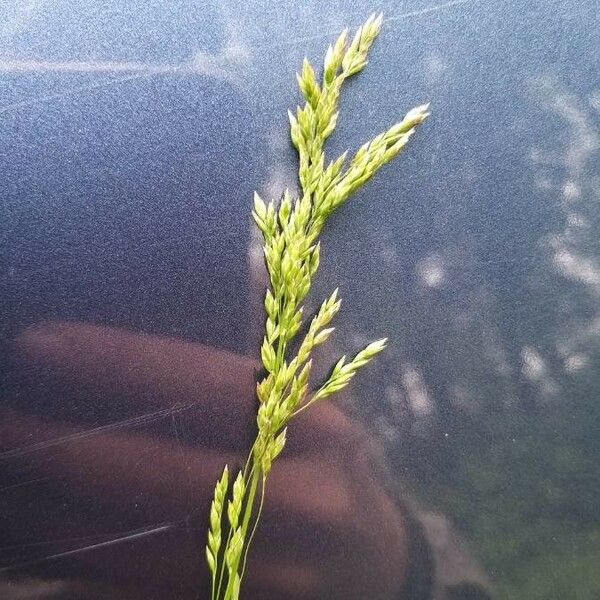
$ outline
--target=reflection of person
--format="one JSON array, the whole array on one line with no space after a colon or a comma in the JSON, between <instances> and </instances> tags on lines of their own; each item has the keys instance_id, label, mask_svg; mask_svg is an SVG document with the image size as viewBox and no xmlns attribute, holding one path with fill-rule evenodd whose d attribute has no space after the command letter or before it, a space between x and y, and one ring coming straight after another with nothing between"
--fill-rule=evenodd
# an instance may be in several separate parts
<instances>
[{"instance_id":1,"label":"reflection of person","mask_svg":"<svg viewBox=\"0 0 600 600\"><path fill-rule=\"evenodd\" d=\"M202 557L207 512L214 482L224 462L239 466L247 449L253 418L253 382L257 365L247 358L205 346L121 330L75 323L48 323L28 328L16 341L21 370L35 386L20 385L36 396L52 385L56 406L50 399L43 419L23 409L4 409L0 427L3 491L0 497L4 546L0 557L7 576L55 580L48 598L193 598L206 592L206 572ZM432 563L417 523L393 501L373 475L368 442L360 428L343 415L330 401L306 412L293 427L285 453L273 469L261 528L256 537L245 583L248 598L430 598ZM106 398L120 406L120 420L100 427L80 424L78 417L90 396Z\"/></svg>"},{"instance_id":2,"label":"reflection of person","mask_svg":"<svg viewBox=\"0 0 600 600\"><path fill-rule=\"evenodd\" d=\"M2 420L2 450L10 452L3 465L13 477L26 470L29 489L17 488L4 493L2 514L6 517L6 531L16 551L4 553L3 564L24 563L77 548L81 550L61 559L61 569L67 567L70 578L111 584L125 598L189 598L195 589L203 589L205 571L201 550L205 534L205 515L214 483L224 462L240 465L248 441L241 433L252 423L254 362L233 354L201 346L109 329L72 323L37 326L26 331L17 342L25 364L62 381L62 391L75 408L87 389L124 404L121 423L108 428L84 428L77 424L77 409L71 414L63 407L60 423L47 414L42 420L22 411L5 411ZM406 541L401 514L371 477L360 431L328 402L299 420L286 453L273 472L263 522L255 544L246 582L249 597L388 598L391 590L399 589L406 572ZM144 537L135 537L140 528L158 527L164 522L178 525ZM44 576L53 573L58 561L41 561L33 571ZM86 552L84 548L111 539L122 540ZM201 512L199 524L185 526L190 514ZM40 507L19 500L43 497ZM25 550L18 548L29 541L38 545Z\"/></svg>"}]
</instances>

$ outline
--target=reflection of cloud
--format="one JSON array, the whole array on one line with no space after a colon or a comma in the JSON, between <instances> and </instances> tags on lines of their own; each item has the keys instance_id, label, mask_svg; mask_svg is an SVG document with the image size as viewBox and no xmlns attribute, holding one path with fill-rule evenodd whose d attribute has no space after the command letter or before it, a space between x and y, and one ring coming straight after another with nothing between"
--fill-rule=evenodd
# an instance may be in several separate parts
<instances>
[{"instance_id":1,"label":"reflection of cloud","mask_svg":"<svg viewBox=\"0 0 600 600\"><path fill-rule=\"evenodd\" d=\"M544 100L547 107L553 112L567 122L570 128L571 140L561 154L563 165L575 176L582 171L591 155L600 148L600 138L592 121L579 100L573 95L565 91L551 77L540 77L532 83L534 87Z\"/></svg>"},{"instance_id":2,"label":"reflection of cloud","mask_svg":"<svg viewBox=\"0 0 600 600\"><path fill-rule=\"evenodd\" d=\"M540 381L546 373L546 367L543 359L535 348L527 346L522 349L521 354L523 365L522 369L525 376L532 381Z\"/></svg>"},{"instance_id":3,"label":"reflection of cloud","mask_svg":"<svg viewBox=\"0 0 600 600\"><path fill-rule=\"evenodd\" d=\"M448 65L445 59L436 52L428 53L423 60L423 66L422 70L424 78L427 84L431 85L439 82L448 70Z\"/></svg>"},{"instance_id":4,"label":"reflection of cloud","mask_svg":"<svg viewBox=\"0 0 600 600\"><path fill-rule=\"evenodd\" d=\"M576 255L571 251L565 248L559 248L555 253L553 259L555 265L562 275L570 279L576 280L596 289L595 291L600 291L600 274L600 268L594 260Z\"/></svg>"},{"instance_id":5,"label":"reflection of cloud","mask_svg":"<svg viewBox=\"0 0 600 600\"><path fill-rule=\"evenodd\" d=\"M567 224L570 229L579 229L588 228L590 224L588 220L584 216L574 212L567 215Z\"/></svg>"},{"instance_id":6,"label":"reflection of cloud","mask_svg":"<svg viewBox=\"0 0 600 600\"><path fill-rule=\"evenodd\" d=\"M439 287L445 282L445 271L442 259L439 255L431 255L419 261L417 268L417 273L422 283L428 287L435 288Z\"/></svg>"},{"instance_id":7,"label":"reflection of cloud","mask_svg":"<svg viewBox=\"0 0 600 600\"><path fill-rule=\"evenodd\" d=\"M240 63L242 62L246 63L250 61L252 54L249 46L244 38L243 31L243 27L234 15L234 11L228 10L226 3L222 3L221 8L225 22L225 28L227 36L227 41L224 49L222 53L224 57Z\"/></svg>"},{"instance_id":8,"label":"reflection of cloud","mask_svg":"<svg viewBox=\"0 0 600 600\"><path fill-rule=\"evenodd\" d=\"M576 199L581 196L581 191L579 186L573 181L569 180L564 183L563 189L563 196L566 201L571 201Z\"/></svg>"},{"instance_id":9,"label":"reflection of cloud","mask_svg":"<svg viewBox=\"0 0 600 600\"><path fill-rule=\"evenodd\" d=\"M426 416L431 414L432 410L432 403L430 399L421 374L413 367L409 365L405 365L402 380L404 386L407 394L409 404L413 412L417 416Z\"/></svg>"},{"instance_id":10,"label":"reflection of cloud","mask_svg":"<svg viewBox=\"0 0 600 600\"><path fill-rule=\"evenodd\" d=\"M560 194L565 221L563 230L547 237L547 245L551 249L553 265L564 278L583 283L595 295L600 294L600 263L594 255L586 256L585 248L588 244L584 236L591 223L585 214L595 193L593 177L589 170L594 164L594 158L600 148L600 133L591 112L583 100L568 92L554 78L545 76L532 80L532 86L548 110L558 116L563 121L562 141L553 148L543 151L538 148L531 151L530 158L542 171L546 167L563 170L562 181L550 181L547 176L541 173L536 176L537 188ZM588 103L593 107L596 96L592 94Z\"/></svg>"},{"instance_id":11,"label":"reflection of cloud","mask_svg":"<svg viewBox=\"0 0 600 600\"><path fill-rule=\"evenodd\" d=\"M544 360L537 350L530 346L526 346L521 349L522 371L525 377L538 386L542 396L547 398L558 394L559 390L558 386L549 375L548 369Z\"/></svg>"},{"instance_id":12,"label":"reflection of cloud","mask_svg":"<svg viewBox=\"0 0 600 600\"><path fill-rule=\"evenodd\" d=\"M586 355L580 354L570 356L566 359L564 365L565 369L568 373L572 373L580 371L584 369L588 365L589 361Z\"/></svg>"},{"instance_id":13,"label":"reflection of cloud","mask_svg":"<svg viewBox=\"0 0 600 600\"><path fill-rule=\"evenodd\" d=\"M600 317L596 317L591 321L587 323L583 326L579 325L573 326L569 333L557 343L557 352L563 363L564 369L568 374L576 374L586 369L591 363L590 353L593 349L598 347L598 341L600 337Z\"/></svg>"}]
</instances>

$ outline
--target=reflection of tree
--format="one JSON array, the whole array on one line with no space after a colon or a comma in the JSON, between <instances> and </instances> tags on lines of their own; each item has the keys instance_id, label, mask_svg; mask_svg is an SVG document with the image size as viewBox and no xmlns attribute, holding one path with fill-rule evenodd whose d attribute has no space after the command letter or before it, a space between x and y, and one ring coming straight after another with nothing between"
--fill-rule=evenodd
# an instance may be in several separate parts
<instances>
[{"instance_id":1,"label":"reflection of tree","mask_svg":"<svg viewBox=\"0 0 600 600\"><path fill-rule=\"evenodd\" d=\"M600 218L595 203L598 198L598 176L594 162L600 148L600 138L593 112L586 108L583 100L563 90L559 83L549 78L543 78L534 82L547 109L560 118L563 128L559 139L560 149L533 149L531 156L537 170L536 183L540 188L558 198L563 220L562 227L545 238L544 245L550 255L552 266L551 273L559 275L560 282L546 282L560 285L561 294L555 298L562 318L557 320L553 351L557 362L572 376L593 363L597 355L598 345L595 341L599 315L598 300L600 296L600 247L597 234Z\"/></svg>"},{"instance_id":2,"label":"reflection of tree","mask_svg":"<svg viewBox=\"0 0 600 600\"><path fill-rule=\"evenodd\" d=\"M600 137L592 108L548 77L531 82L532 106L529 118L536 123L535 137L514 141L522 160L496 180L492 169L481 177L465 168L460 176L450 179L438 199L433 192L404 185L400 197L419 198L408 206L395 195L384 209L386 219L374 218L371 235L360 243L373 254L356 256L355 240L348 238L338 257L334 272L349 274L341 289L350 289L356 306L376 286L381 300L360 307L360 331L344 330L345 342L359 345L364 331L392 337L386 363L372 367L378 370L363 387L354 408L377 429L387 442L393 462L434 502L446 507L473 537L491 566L514 571L550 553L566 561L580 560L572 547L597 548L593 541L600 524L593 504L600 485L600 448L596 431L599 414L596 392L600 383L600 240L597 233L600 228L598 153ZM456 216L459 225L436 226L436 220L465 195L478 196L476 209ZM393 189L376 189L377 202Z\"/></svg>"},{"instance_id":3,"label":"reflection of tree","mask_svg":"<svg viewBox=\"0 0 600 600\"><path fill-rule=\"evenodd\" d=\"M514 205L527 202L550 217L546 228L534 228L527 239L518 238L519 230L504 232L484 231L496 252L495 238L503 234L507 239L493 264L485 263L485 256L468 237L447 239L423 252L414 247L430 245L415 236L428 234L419 221L407 238L399 223L397 232L385 230L386 223L374 228L363 246L375 248L376 257L358 257L348 249L348 258L340 257L351 274L348 281L358 297L377 280L384 283L379 290L390 295L376 306L362 306L364 330L376 328L390 333L395 340L387 368L395 374L395 404L402 398L413 418L424 418L422 409L412 410L405 374L407 369L420 375L435 407L424 412L431 418L446 420L458 415L513 406L533 410L569 388L567 377L573 377L594 362L595 333L600 329L597 299L600 288L600 247L596 234L600 216L593 205L597 196L593 157L600 144L591 116L578 107L578 100L560 90L550 79L536 82L536 93L546 111L562 117L563 122L553 124L551 149L532 148L529 158L534 167L533 185L521 185L519 198L509 200ZM424 213L437 209L431 205L421 209ZM360 337L362 332L347 332L347 336ZM394 228L395 215L389 215Z\"/></svg>"}]
</instances>

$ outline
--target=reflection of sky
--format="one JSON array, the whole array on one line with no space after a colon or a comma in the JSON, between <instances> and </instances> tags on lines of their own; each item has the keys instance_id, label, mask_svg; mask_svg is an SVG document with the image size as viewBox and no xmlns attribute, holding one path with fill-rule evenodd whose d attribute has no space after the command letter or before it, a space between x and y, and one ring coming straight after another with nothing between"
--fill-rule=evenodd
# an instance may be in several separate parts
<instances>
[{"instance_id":1,"label":"reflection of sky","mask_svg":"<svg viewBox=\"0 0 600 600\"><path fill-rule=\"evenodd\" d=\"M227 37L207 11L190 16L190 6L173 4L164 16L164 3L125 8L118 3L100 10L87 3L52 3L31 3L8 11L0 38L0 96L2 168L5 179L4 224L9 260L8 298L11 328L41 317L69 317L112 322L194 336L201 330L205 339L239 345L243 337L239 324L245 297L234 292L222 273L225 267L237 288L244 279L247 224L244 198L251 190L253 159L245 149L250 141L250 113L227 67L238 58L228 56ZM214 312L220 304L220 322L217 326ZM215 24L207 29L205 19ZM223 119L224 106L230 117Z\"/></svg>"},{"instance_id":2,"label":"reflection of sky","mask_svg":"<svg viewBox=\"0 0 600 600\"><path fill-rule=\"evenodd\" d=\"M101 9L85 2L29 2L4 6L0 34L0 113L3 117L6 193L13 280L26 279L52 314L59 314L70 292L57 302L54 284L74 281L107 297L105 308L121 298L153 313L140 321L157 328L167 313L158 307L154 270L165 260L171 271L161 285L179 290L181 307L168 327L192 333L184 306L199 287L183 285L178 273L193 273L198 251L209 265L222 258L238 264L240 279L247 266L238 262L248 242L243 200L255 185L269 196L294 183L293 154L286 141L285 109L293 103L292 74L303 55L320 56L324 44L340 27L362 20L364 11L343 0L327 7L308 2L284 7L269 1L196 7L189 2L109 3ZM528 289L536 245L547 239L554 268L573 281L596 290L600 277L596 256L586 251L584 230L591 228L584 203L592 201L593 162L599 145L594 123L598 88L593 78L594 56L593 3L529 3L524 7L490 6L474 0L457 0L443 3L418 2L383 5L387 20L370 68L349 88L331 154L357 145L423 100L433 100L433 119L396 168L389 168L346 212L339 223L354 228L357 213L387 216L375 226L384 242L378 251L391 279L400 284L398 300L413 294L406 273L413 273L421 295L451 294L458 310L446 305L439 317L463 327L473 319L462 312L474 310L484 320L493 300L500 316L499 335L513 337L515 358L537 343L528 307L532 303ZM200 202L217 189L224 191L244 174L229 216L221 220L222 200ZM472 294L455 277L467 265L476 270L486 298ZM412 341L410 362L418 365L436 333L430 326L428 335ZM254 182L249 168L234 165L236 156L248 163L250 154L265 157ZM73 290L69 302L100 317L102 310ZM122 283L134 269L148 272L136 282L137 292ZM365 288L370 274L365 261L357 266ZM433 307L417 310L409 318L427 320ZM338 227L338 243L350 257L352 249ZM113 320L128 319L122 310L107 309ZM217 293L205 306L207 314L217 310ZM41 308L22 309L22 318ZM214 279L214 267L204 274Z\"/></svg>"},{"instance_id":3,"label":"reflection of sky","mask_svg":"<svg viewBox=\"0 0 600 600\"><path fill-rule=\"evenodd\" d=\"M293 154L286 141L285 108L293 104L292 74L303 54L320 57L324 43L344 25L361 21L364 11L344 0L323 6L309 1L284 7L268 1L197 7L188 2L110 3L100 8L86 2L30 2L3 7L0 50L2 136L8 237L15 294L35 289L39 302L19 300L21 318L28 319L39 309L59 316L66 303L100 319L104 309L116 320L132 318L110 306L125 299L141 313L143 326L160 329L168 310L155 283L156 270L166 264L160 285L182 297L168 328L193 333L185 306L200 290L188 280L198 265L195 253L204 256L205 277L224 280L215 271L218 260L238 264L237 277L243 279L246 266L239 261L248 242L244 200L255 185L270 196L287 184L294 185ZM529 286L532 269L545 268L533 255L545 239L554 269L596 291L600 281L597 257L587 249L585 231L592 227L585 208L593 201L594 159L597 155L597 82L593 79L597 31L592 27L593 3L529 3L525 6L489 5L473 0L383 4L387 20L370 68L349 88L331 154L357 145L401 116L411 105L432 99L434 116L395 169L390 167L334 224L333 234L345 255L351 256L355 238L342 235L341 226L356 227L359 212L375 223L382 242L378 254L398 289L397 300L411 306L412 289L435 302L435 294L449 294L455 304L408 310L411 320L425 321L440 309L437 319L473 329L473 310L481 321L493 309L499 337L512 337L514 358L537 344ZM418 366L438 332L432 327L412 341L413 355L405 358ZM485 295L472 293L455 278L466 267L476 270ZM226 283L204 305L208 322L216 313L219 293L226 293ZM367 256L354 267L364 288L370 283ZM91 287L105 302L82 297ZM134 271L144 272L131 287L125 283ZM263 163L254 178L251 155ZM221 192L237 198L223 203ZM441 371L424 375L426 382Z\"/></svg>"}]
</instances>

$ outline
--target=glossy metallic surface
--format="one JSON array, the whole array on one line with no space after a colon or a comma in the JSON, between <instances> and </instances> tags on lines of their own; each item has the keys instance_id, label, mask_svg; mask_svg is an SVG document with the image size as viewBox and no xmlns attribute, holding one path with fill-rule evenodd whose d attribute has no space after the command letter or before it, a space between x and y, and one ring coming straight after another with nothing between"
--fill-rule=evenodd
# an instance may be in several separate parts
<instances>
[{"instance_id":1,"label":"glossy metallic surface","mask_svg":"<svg viewBox=\"0 0 600 600\"><path fill-rule=\"evenodd\" d=\"M433 114L397 161L382 171L334 217L323 239L322 268L313 293L314 304L339 284L344 303L333 348L320 356L324 370L333 358L379 336L390 337L390 349L339 402L321 406L297 423L268 490L264 517L248 567L246 599L467 599L487 597L591 600L600 596L597 562L600 556L598 397L600 382L599 111L600 21L595 0L400 2L249 2L30 0L0 3L1 342L0 459L0 599L192 600L208 597L203 548L212 485L224 462L239 464L251 440L264 274L250 212L253 189L268 198L295 184L296 157L288 140L286 110L299 102L294 75L305 55L317 64L340 29L359 25L374 8L387 18L366 70L346 87L337 131L329 143L330 158L359 145L400 118L412 106L431 100Z\"/></svg>"}]
</instances>

